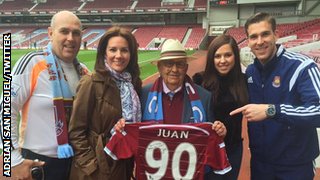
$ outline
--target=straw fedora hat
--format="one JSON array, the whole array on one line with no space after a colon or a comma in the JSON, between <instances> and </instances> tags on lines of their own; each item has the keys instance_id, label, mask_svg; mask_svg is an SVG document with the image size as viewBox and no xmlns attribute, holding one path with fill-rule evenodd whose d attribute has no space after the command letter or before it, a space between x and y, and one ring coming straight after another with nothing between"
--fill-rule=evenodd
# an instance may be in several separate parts
<instances>
[{"instance_id":1,"label":"straw fedora hat","mask_svg":"<svg viewBox=\"0 0 320 180\"><path fill-rule=\"evenodd\" d=\"M157 62L164 60L179 59L186 58L187 60L187 61L195 59L194 57L188 56L187 55L186 51L182 44L181 44L179 40L173 39L168 39L163 43L160 55L160 58L155 60L151 61L152 64L157 64Z\"/></svg>"}]
</instances>

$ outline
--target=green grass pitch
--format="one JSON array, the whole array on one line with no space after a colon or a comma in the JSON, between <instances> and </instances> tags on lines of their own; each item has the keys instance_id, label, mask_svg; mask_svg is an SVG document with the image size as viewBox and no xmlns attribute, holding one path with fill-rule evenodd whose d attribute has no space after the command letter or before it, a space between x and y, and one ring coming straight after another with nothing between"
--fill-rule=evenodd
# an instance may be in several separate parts
<instances>
[{"instance_id":1,"label":"green grass pitch","mask_svg":"<svg viewBox=\"0 0 320 180\"><path fill-rule=\"evenodd\" d=\"M138 51L138 62L140 67L141 75L140 74L141 79L144 79L158 71L155 65L150 64L150 61L156 59L160 57L160 51L156 50L158 51ZM94 67L96 55L96 51L94 50L80 50L79 54L78 55L78 59L83 63L92 71ZM22 49L16 50L18 49L13 49L11 52L11 69L19 58L25 54L29 52L35 50L29 49ZM0 51L2 56L1 61L1 66L0 70L1 76L1 82L3 78L2 72L3 74L3 50L1 49ZM194 53L196 51L186 51L189 55ZM0 84L1 89L2 89L2 85L3 83Z\"/></svg>"},{"instance_id":2,"label":"green grass pitch","mask_svg":"<svg viewBox=\"0 0 320 180\"><path fill-rule=\"evenodd\" d=\"M139 51L138 54L138 62L141 69L141 76L140 74L141 79L144 79L149 76L157 72L157 69L155 65L150 64L150 61L156 59L160 57L160 51ZM78 55L78 59L83 63L92 71L95 63L96 54L96 50L81 50ZM14 64L17 62L20 57L29 52L34 50L29 49L21 50L23 49L17 50L12 50L11 53L11 69L13 69ZM3 51L4 50L0 49L0 52L2 56L1 61L1 66L0 70L1 76L1 81L0 85L1 91L2 93L3 79ZM187 52L190 56L190 54L194 53L194 51L189 51ZM2 150L0 148L0 154L2 154Z\"/></svg>"}]
</instances>

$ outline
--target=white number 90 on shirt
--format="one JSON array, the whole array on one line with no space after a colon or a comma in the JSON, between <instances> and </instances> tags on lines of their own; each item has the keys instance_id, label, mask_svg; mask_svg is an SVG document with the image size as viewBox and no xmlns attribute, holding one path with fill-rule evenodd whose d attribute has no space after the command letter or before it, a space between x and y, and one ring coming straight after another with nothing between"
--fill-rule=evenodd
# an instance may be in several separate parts
<instances>
[{"instance_id":1,"label":"white number 90 on shirt","mask_svg":"<svg viewBox=\"0 0 320 180\"><path fill-rule=\"evenodd\" d=\"M174 179L192 179L196 170L197 154L195 147L191 144L186 142L179 144L175 149L171 158L169 154L169 150L167 146L164 142L160 141L153 141L146 147L145 158L146 162L148 166L152 168L157 169L157 171L153 173L145 171L146 177L153 180L162 179L165 175L168 169L171 169L171 174ZM188 167L183 175L180 171L180 167L181 157L183 153L187 153L188 157L188 163L187 161ZM160 153L160 159L158 158L156 159L154 155L157 149ZM170 162L169 159L173 159Z\"/></svg>"}]
</instances>

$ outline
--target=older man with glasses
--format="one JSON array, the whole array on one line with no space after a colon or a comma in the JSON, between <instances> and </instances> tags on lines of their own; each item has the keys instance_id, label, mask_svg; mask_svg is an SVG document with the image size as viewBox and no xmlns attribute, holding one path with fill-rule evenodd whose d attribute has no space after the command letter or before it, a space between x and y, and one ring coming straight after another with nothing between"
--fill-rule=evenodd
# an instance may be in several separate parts
<instances>
[{"instance_id":1,"label":"older man with glasses","mask_svg":"<svg viewBox=\"0 0 320 180\"><path fill-rule=\"evenodd\" d=\"M188 62L194 58L187 55L184 47L178 40L168 39L163 43L160 58L151 63L157 66L160 76L153 84L150 84L143 87L141 100L143 116L142 121L154 120L159 121L165 124L179 124L192 123L213 122L212 129L220 136L224 137L227 132L224 124L219 121L214 121L214 116L211 110L211 93L199 86L193 83L191 79L187 74L188 66ZM213 171L206 170L206 174Z\"/></svg>"},{"instance_id":2,"label":"older man with glasses","mask_svg":"<svg viewBox=\"0 0 320 180\"><path fill-rule=\"evenodd\" d=\"M226 173L231 169L224 151L223 139L227 133L224 124L219 121L215 121L211 109L211 93L199 86L193 83L187 73L189 60L194 58L188 57L184 47L178 40L168 39L163 44L160 58L151 62L152 64L157 65L160 76L153 84L146 85L142 90L141 101L141 106L143 114L142 121L149 121L151 124L156 122L170 125L165 125L162 127L167 129L159 129L160 134L156 135L146 131L148 138L142 138L143 142L150 141L156 142L151 149L145 151L152 151L152 149L162 149L164 152L167 147L159 144L165 144L166 139L171 131L177 134L172 134L177 140L170 140L170 152L176 152L173 147L181 147L177 143L187 144L186 152L188 152L190 156L195 157L200 153L199 159L194 163L190 158L183 162L188 164L188 170L184 166L173 168L174 173L177 168L187 173L183 177L186 179L196 179L206 177L211 173ZM169 177L181 176L175 173L167 174L166 165L156 165L151 163L152 168L166 167L149 176L160 178L164 176ZM149 163L155 160L148 154L146 159L140 162L138 157L137 170L138 177L140 177L139 172L143 169L150 166ZM180 133L179 124L189 124L182 127L186 128L189 127L186 131L190 132L190 139L184 141L177 136L178 130ZM198 134L192 134L191 129L201 129L196 125L204 125L210 130L200 130L207 133L205 136ZM197 153L190 152L190 146L195 147L195 146L210 147L205 153L201 150ZM120 120L115 126L116 130L122 132L125 126L125 122ZM201 140L210 136L210 142L207 144L201 144ZM196 173L190 173L196 164L201 164L197 169ZM112 145L107 145L108 151L115 153L113 149ZM180 158L173 158L172 163L176 163ZM206 161L200 160L202 156L206 156ZM203 162L207 165L203 173ZM148 165L141 165L140 163L146 161ZM158 140L160 135L165 139ZM131 127L126 126L129 133ZM122 144L133 143L130 141L126 143L117 143ZM210 159L212 153L215 158ZM211 125L204 122L212 122ZM139 124L135 126L143 126L143 124ZM144 133L139 133L140 137ZM216 142L222 142L220 145ZM196 143L192 146L190 143ZM210 133L211 131L217 134ZM213 161L207 161L209 159Z\"/></svg>"},{"instance_id":3,"label":"older man with glasses","mask_svg":"<svg viewBox=\"0 0 320 180\"><path fill-rule=\"evenodd\" d=\"M178 40L171 39L167 39L162 46L161 55L159 59L152 61L152 64L157 65L160 76L153 84L146 85L143 89L141 102L143 110L143 121L150 120L159 120L166 124L176 124L213 121L213 115L211 111L208 111L211 104L211 93L193 83L187 74L188 66L188 62L194 58L187 55L185 49ZM220 123L219 128L217 128L217 133L222 136L224 136L226 132L224 126ZM192 110L197 109L197 112Z\"/></svg>"}]
</instances>

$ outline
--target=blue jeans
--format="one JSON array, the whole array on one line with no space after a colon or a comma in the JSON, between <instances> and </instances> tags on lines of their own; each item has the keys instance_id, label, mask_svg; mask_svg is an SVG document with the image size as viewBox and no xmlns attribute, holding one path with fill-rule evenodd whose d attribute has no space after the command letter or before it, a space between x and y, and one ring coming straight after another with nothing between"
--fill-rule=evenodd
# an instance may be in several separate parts
<instances>
[{"instance_id":1,"label":"blue jeans","mask_svg":"<svg viewBox=\"0 0 320 180\"><path fill-rule=\"evenodd\" d=\"M205 180L237 180L239 174L242 158L243 148L243 144L242 142L235 146L231 153L230 151L227 155L232 168L232 170L227 173L223 175L215 174L214 172L210 172L205 174Z\"/></svg>"}]
</instances>

